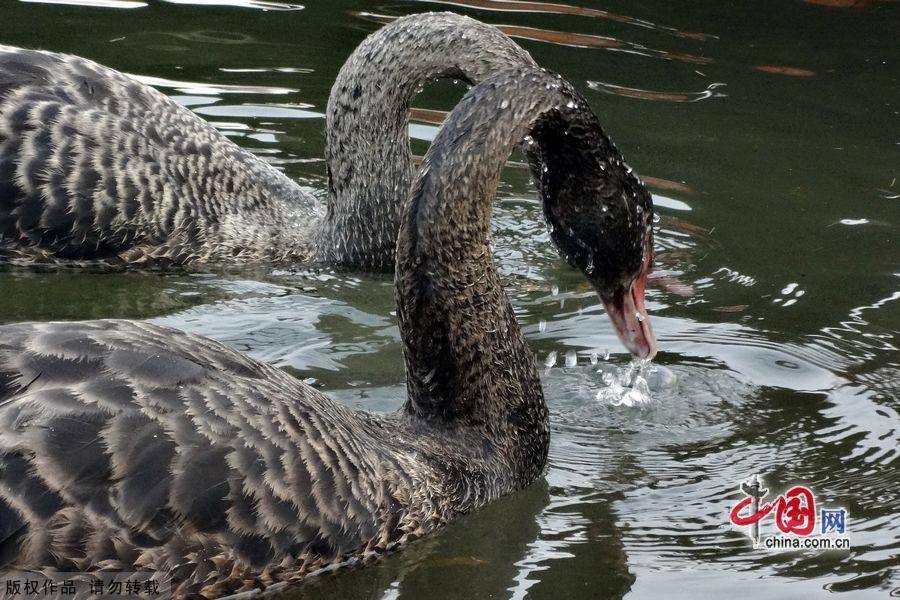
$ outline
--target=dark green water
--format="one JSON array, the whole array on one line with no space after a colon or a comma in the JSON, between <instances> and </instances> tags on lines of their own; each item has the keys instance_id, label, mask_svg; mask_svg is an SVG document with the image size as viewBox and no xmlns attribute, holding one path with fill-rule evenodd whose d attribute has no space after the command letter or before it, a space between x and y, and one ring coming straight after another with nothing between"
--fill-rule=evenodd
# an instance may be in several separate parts
<instances>
[{"instance_id":1,"label":"dark green water","mask_svg":"<svg viewBox=\"0 0 900 600\"><path fill-rule=\"evenodd\" d=\"M737 3L610 0L589 10L471 0L449 3L328 1L288 11L203 3L85 1L81 6L0 0L0 43L75 53L144 77L316 191L324 189L323 112L331 81L354 46L377 26L380 17L448 7L509 29L543 66L560 72L581 90L638 173L664 180L657 183L659 285L649 290L649 307L662 352L647 377L650 393L626 403L616 387L628 363L593 296L550 246L527 174L513 165L505 175L495 213L496 253L522 324L540 361L554 423L550 465L544 480L374 565L315 579L290 595L297 598L593 598L815 597L878 598L900 595L900 352L900 254L896 238L900 208L900 4L891 1L789 0ZM48 273L0 269L0 320L139 317L202 333L284 367L350 404L375 410L392 410L403 395L402 363L390 279L301 272L235 271L191 275ZM728 525L727 513L740 497L739 482L759 473L774 495L797 483L812 487L821 506L847 508L850 550L778 552L752 548L746 535ZM420 108L450 109L464 88L448 83L429 87L416 102ZM423 152L435 126L421 123L412 127L415 151ZM769 518L761 523L764 536L776 531Z\"/></svg>"}]
</instances>

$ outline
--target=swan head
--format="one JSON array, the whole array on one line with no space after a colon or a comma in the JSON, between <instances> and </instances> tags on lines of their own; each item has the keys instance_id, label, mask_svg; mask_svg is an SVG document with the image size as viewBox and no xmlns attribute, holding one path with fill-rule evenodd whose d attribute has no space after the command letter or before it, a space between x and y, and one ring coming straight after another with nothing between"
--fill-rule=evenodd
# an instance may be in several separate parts
<instances>
[{"instance_id":1,"label":"swan head","mask_svg":"<svg viewBox=\"0 0 900 600\"><path fill-rule=\"evenodd\" d=\"M640 180L625 163L618 151L602 130L590 110L577 107L567 115L565 109L539 123L532 131L533 148L526 148L533 170L539 179L545 215L553 242L570 265L580 270L596 291L610 318L620 340L634 357L651 358L657 353L657 344L644 303L645 288L653 254L653 198Z\"/></svg>"},{"instance_id":2,"label":"swan head","mask_svg":"<svg viewBox=\"0 0 900 600\"><path fill-rule=\"evenodd\" d=\"M652 260L652 205L648 194L626 199L620 194L615 198L605 198L602 194L583 196L566 211L555 213L551 237L569 263L584 274L600 298L620 340L633 356L640 358L652 358L657 353L657 344L644 303L645 287Z\"/></svg>"}]
</instances>

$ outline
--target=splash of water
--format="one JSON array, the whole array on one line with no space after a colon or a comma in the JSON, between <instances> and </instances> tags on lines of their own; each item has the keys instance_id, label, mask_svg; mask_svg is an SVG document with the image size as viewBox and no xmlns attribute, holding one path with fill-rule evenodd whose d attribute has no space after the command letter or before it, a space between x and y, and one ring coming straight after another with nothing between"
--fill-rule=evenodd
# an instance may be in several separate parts
<instances>
[{"instance_id":1,"label":"splash of water","mask_svg":"<svg viewBox=\"0 0 900 600\"><path fill-rule=\"evenodd\" d=\"M635 359L626 368L613 371L605 370L599 370L603 387L596 393L596 399L600 402L609 404L613 406L624 406L631 407L645 405L652 401L652 394L648 376L653 368L649 359Z\"/></svg>"}]
</instances>

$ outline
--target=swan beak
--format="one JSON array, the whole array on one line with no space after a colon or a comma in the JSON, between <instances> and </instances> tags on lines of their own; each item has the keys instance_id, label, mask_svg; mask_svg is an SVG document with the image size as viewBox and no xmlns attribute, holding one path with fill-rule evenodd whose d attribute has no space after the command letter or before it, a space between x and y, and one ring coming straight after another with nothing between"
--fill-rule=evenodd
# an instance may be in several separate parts
<instances>
[{"instance_id":1,"label":"swan beak","mask_svg":"<svg viewBox=\"0 0 900 600\"><path fill-rule=\"evenodd\" d=\"M628 289L623 289L606 299L602 294L600 297L621 341L634 357L650 359L657 354L657 344L644 303L644 291L647 275L646 269L631 285Z\"/></svg>"}]
</instances>

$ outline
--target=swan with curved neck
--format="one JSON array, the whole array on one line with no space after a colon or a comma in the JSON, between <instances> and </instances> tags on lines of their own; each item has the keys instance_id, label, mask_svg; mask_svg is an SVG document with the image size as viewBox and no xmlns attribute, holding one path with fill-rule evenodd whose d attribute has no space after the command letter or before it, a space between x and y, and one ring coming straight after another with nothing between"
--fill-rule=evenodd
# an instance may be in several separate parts
<instances>
[{"instance_id":1,"label":"swan with curved neck","mask_svg":"<svg viewBox=\"0 0 900 600\"><path fill-rule=\"evenodd\" d=\"M451 76L475 83L510 66L535 64L528 53L495 28L452 13L429 13L402 18L367 37L348 59L332 87L326 113L326 160L329 183L325 211L317 200L269 164L237 146L191 111L131 77L79 57L0 46L0 257L25 262L82 260L113 263L176 264L237 262L325 263L368 270L391 270L400 212L414 175L407 133L410 104L421 85L435 77Z\"/></svg>"},{"instance_id":2,"label":"swan with curved neck","mask_svg":"<svg viewBox=\"0 0 900 600\"><path fill-rule=\"evenodd\" d=\"M429 150L401 217L396 268L398 314L407 372L407 398L399 412L382 416L343 407L290 375L204 338L132 320L18 324L0 327L0 570L37 569L80 571L146 569L171 582L178 598L197 593L210 597L302 579L325 568L382 553L443 526L460 515L531 483L546 465L549 440L548 413L535 364L493 264L488 238L491 204L501 169L511 149L529 129L537 147L531 156L556 244L607 300L618 298L644 276L650 250L652 206L648 195L607 138L584 101L565 81L538 69L522 67L494 76L472 89L450 115ZM640 355L655 352L651 331L644 327L643 346L632 344Z\"/></svg>"}]
</instances>

